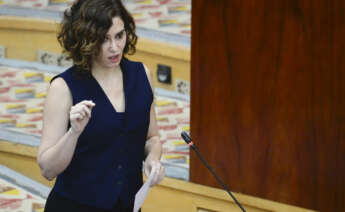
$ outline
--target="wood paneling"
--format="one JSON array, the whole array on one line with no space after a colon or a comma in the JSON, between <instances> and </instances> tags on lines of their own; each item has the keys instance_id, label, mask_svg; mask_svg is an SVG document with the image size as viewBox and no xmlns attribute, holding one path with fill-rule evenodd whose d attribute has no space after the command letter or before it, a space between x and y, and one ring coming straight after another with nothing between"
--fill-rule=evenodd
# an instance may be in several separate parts
<instances>
[{"instance_id":1,"label":"wood paneling","mask_svg":"<svg viewBox=\"0 0 345 212\"><path fill-rule=\"evenodd\" d=\"M42 175L36 159L37 151L38 148L9 142L0 140L0 164L16 171L38 182L52 187L55 181L49 181L45 179Z\"/></svg>"},{"instance_id":2,"label":"wood paneling","mask_svg":"<svg viewBox=\"0 0 345 212\"><path fill-rule=\"evenodd\" d=\"M160 184L152 188L143 206L143 212L196 212L200 209L204 209L206 211L217 211L236 212L238 209L234 202L228 198L227 193L222 190L175 179L168 178L166 177ZM0 140L0 164L5 166L50 187L52 187L55 181L48 181L42 177L36 159L37 147L34 147L21 144L17 144ZM241 194L235 194L249 212L278 212L282 211L297 212L314 212L314 211L276 202Z\"/></svg>"},{"instance_id":3,"label":"wood paneling","mask_svg":"<svg viewBox=\"0 0 345 212\"><path fill-rule=\"evenodd\" d=\"M239 192L320 211L345 211L345 39L345 2L341 0L264 0L260 1L226 0L197 0L192 2L191 113L191 134L197 146L219 175L233 191ZM215 179L202 164L195 154L191 153L190 175L191 181L211 186L220 187Z\"/></svg>"}]
</instances>

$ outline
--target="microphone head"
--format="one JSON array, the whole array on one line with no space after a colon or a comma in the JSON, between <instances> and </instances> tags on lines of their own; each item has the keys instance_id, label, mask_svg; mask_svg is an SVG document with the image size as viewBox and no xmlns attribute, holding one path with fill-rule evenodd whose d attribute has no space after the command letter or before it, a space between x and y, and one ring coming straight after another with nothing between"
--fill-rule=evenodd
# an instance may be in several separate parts
<instances>
[{"instance_id":1,"label":"microphone head","mask_svg":"<svg viewBox=\"0 0 345 212\"><path fill-rule=\"evenodd\" d=\"M181 136L188 145L192 140L188 134L187 132L183 131L181 134Z\"/></svg>"}]
</instances>

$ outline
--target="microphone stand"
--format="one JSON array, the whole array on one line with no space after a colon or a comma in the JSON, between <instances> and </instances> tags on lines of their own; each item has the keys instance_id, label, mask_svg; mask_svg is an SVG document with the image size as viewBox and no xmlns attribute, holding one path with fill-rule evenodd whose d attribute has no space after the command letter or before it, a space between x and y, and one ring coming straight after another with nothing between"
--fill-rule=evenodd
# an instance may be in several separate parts
<instances>
[{"instance_id":1,"label":"microphone stand","mask_svg":"<svg viewBox=\"0 0 345 212\"><path fill-rule=\"evenodd\" d=\"M207 162L200 153L192 141L192 140L188 134L189 133L183 132L182 131L181 136L185 141L197 154L204 164L208 169L215 177L217 180L223 187L231 197L234 201L240 208L243 212L246 212L242 205L241 205L235 197L230 190L221 179L220 179L209 165Z\"/></svg>"}]
</instances>

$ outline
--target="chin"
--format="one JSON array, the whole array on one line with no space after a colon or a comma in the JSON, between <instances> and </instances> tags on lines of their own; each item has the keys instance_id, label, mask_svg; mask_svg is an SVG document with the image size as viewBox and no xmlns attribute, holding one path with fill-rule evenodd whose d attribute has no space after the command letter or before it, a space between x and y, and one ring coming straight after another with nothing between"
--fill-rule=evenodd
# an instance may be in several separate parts
<instances>
[{"instance_id":1,"label":"chin","mask_svg":"<svg viewBox=\"0 0 345 212\"><path fill-rule=\"evenodd\" d=\"M116 68L120 66L120 62L113 64L109 67L112 68Z\"/></svg>"}]
</instances>

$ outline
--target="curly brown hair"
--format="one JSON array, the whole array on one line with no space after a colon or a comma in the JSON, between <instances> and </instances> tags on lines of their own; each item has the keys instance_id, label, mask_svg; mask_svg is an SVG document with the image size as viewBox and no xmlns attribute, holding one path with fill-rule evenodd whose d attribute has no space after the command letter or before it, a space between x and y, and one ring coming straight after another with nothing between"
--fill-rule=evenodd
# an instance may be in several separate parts
<instances>
[{"instance_id":1,"label":"curly brown hair","mask_svg":"<svg viewBox=\"0 0 345 212\"><path fill-rule=\"evenodd\" d=\"M120 0L76 0L73 4L70 9L65 11L60 30L57 36L57 38L64 51L67 55L67 58L72 60L78 71L89 73L91 72L92 57L99 55L101 45L105 39L108 31L112 25L112 19L115 17L120 17L124 24L125 31L127 36L126 44L123 51L124 54L134 54L136 50L135 46L137 41L137 36L135 32L135 23L133 18L126 9Z\"/></svg>"}]
</instances>

